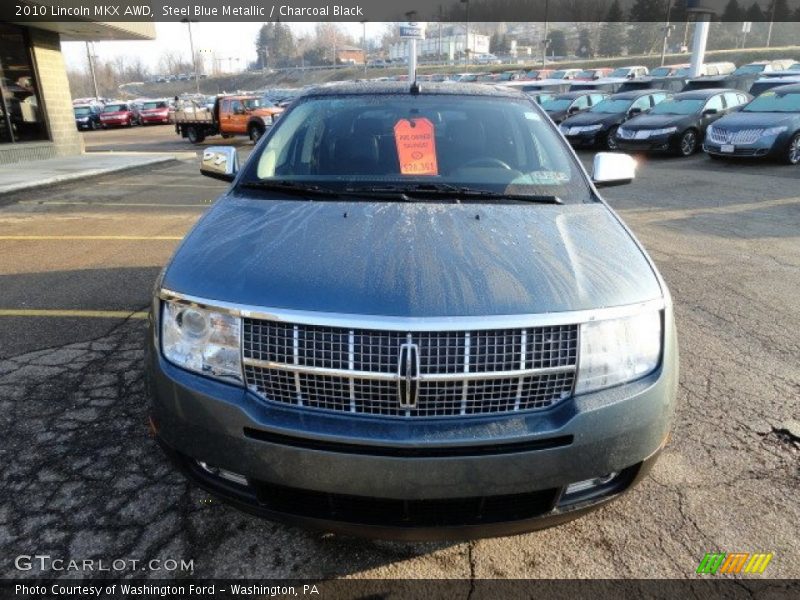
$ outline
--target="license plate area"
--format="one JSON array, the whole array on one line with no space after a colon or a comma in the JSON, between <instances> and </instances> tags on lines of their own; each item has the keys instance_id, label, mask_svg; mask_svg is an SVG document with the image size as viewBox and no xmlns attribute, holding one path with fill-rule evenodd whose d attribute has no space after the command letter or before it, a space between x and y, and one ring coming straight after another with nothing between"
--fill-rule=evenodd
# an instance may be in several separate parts
<instances>
[{"instance_id":1,"label":"license plate area","mask_svg":"<svg viewBox=\"0 0 800 600\"><path fill-rule=\"evenodd\" d=\"M723 153L734 153L735 151L735 146L732 144L724 144L720 146L720 151Z\"/></svg>"}]
</instances>

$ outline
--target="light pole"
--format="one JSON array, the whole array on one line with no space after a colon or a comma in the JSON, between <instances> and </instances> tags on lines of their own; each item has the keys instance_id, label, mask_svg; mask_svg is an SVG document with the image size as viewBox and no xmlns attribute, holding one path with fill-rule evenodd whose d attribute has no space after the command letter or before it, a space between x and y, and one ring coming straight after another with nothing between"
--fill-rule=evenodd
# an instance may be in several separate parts
<instances>
[{"instance_id":1,"label":"light pole","mask_svg":"<svg viewBox=\"0 0 800 600\"><path fill-rule=\"evenodd\" d=\"M770 47L773 28L775 16L777 0L773 0L771 10L770 21L767 34L766 47Z\"/></svg>"},{"instance_id":2,"label":"light pole","mask_svg":"<svg viewBox=\"0 0 800 600\"><path fill-rule=\"evenodd\" d=\"M672 0L667 1L667 6L664 27L664 35L661 56L661 60L660 65L663 66L665 62L665 58L667 47L669 37L673 28L670 24L671 11L672 5Z\"/></svg>"},{"instance_id":3,"label":"light pole","mask_svg":"<svg viewBox=\"0 0 800 600\"><path fill-rule=\"evenodd\" d=\"M197 95L200 95L199 80L197 61L194 50L192 30L191 26L192 20L185 18L180 21L188 24L188 29L190 45L190 49L191 53L194 72L194 76L196 91Z\"/></svg>"},{"instance_id":4,"label":"light pole","mask_svg":"<svg viewBox=\"0 0 800 600\"><path fill-rule=\"evenodd\" d=\"M548 20L549 0L546 0L545 4L544 27L544 35L542 43L542 69L546 68L546 61L548 42L548 34L549 25Z\"/></svg>"},{"instance_id":5,"label":"light pole","mask_svg":"<svg viewBox=\"0 0 800 600\"><path fill-rule=\"evenodd\" d=\"M361 20L362 28L362 48L364 68L364 76L367 77L367 58L366 35L366 26L367 20Z\"/></svg>"},{"instance_id":6,"label":"light pole","mask_svg":"<svg viewBox=\"0 0 800 600\"><path fill-rule=\"evenodd\" d=\"M86 44L86 48L90 71L93 83L93 85L95 100L98 100L99 98L96 76L94 65L94 58L93 53L90 49L90 44L87 40Z\"/></svg>"},{"instance_id":7,"label":"light pole","mask_svg":"<svg viewBox=\"0 0 800 600\"><path fill-rule=\"evenodd\" d=\"M465 20L465 66L469 67L469 5L470 7L469 0L460 0L465 6L466 11Z\"/></svg>"},{"instance_id":8,"label":"light pole","mask_svg":"<svg viewBox=\"0 0 800 600\"><path fill-rule=\"evenodd\" d=\"M414 37L408 40L408 73L409 80L412 84L416 84L417 56L417 41ZM417 16L417 11L409 11L405 13L408 22L411 22Z\"/></svg>"}]
</instances>

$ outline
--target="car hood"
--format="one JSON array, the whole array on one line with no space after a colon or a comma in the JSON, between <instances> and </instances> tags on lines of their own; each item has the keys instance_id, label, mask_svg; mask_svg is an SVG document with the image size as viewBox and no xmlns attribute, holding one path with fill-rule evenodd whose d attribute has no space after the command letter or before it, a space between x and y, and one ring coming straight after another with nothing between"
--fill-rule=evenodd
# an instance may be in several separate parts
<instances>
[{"instance_id":1,"label":"car hood","mask_svg":"<svg viewBox=\"0 0 800 600\"><path fill-rule=\"evenodd\" d=\"M795 113L744 112L740 111L724 116L713 124L714 128L723 128L732 130L758 128L765 128L779 126L797 121L800 121L800 117Z\"/></svg>"},{"instance_id":2,"label":"car hood","mask_svg":"<svg viewBox=\"0 0 800 600\"><path fill-rule=\"evenodd\" d=\"M325 312L411 317L509 315L583 310L642 302L662 297L661 287L643 251L605 205L455 204L372 202L314 202L290 200L254 200L232 195L221 198L186 238L163 275L162 287L188 295L255 306Z\"/></svg>"},{"instance_id":3,"label":"car hood","mask_svg":"<svg viewBox=\"0 0 800 600\"><path fill-rule=\"evenodd\" d=\"M625 113L594 113L590 111L586 111L572 116L561 123L568 126L582 126L600 123L607 125L613 123L618 123L622 121Z\"/></svg>"},{"instance_id":4,"label":"car hood","mask_svg":"<svg viewBox=\"0 0 800 600\"><path fill-rule=\"evenodd\" d=\"M679 125L684 121L695 120L697 116L691 115L657 115L645 114L632 118L624 124L625 129L656 129Z\"/></svg>"}]
</instances>

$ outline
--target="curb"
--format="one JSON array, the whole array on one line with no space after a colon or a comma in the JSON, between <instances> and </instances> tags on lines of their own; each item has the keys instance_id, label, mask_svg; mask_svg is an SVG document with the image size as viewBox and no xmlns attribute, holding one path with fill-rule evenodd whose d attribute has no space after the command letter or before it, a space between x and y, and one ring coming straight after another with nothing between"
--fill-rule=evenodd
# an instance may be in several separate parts
<instances>
[{"instance_id":1,"label":"curb","mask_svg":"<svg viewBox=\"0 0 800 600\"><path fill-rule=\"evenodd\" d=\"M60 184L97 178L107 175L119 173L176 162L180 162L181 159L175 156L167 156L150 159L140 163L102 169L81 170L71 174L61 175L29 183L16 185L0 190L0 207L13 199L8 197L24 192L55 186Z\"/></svg>"}]
</instances>

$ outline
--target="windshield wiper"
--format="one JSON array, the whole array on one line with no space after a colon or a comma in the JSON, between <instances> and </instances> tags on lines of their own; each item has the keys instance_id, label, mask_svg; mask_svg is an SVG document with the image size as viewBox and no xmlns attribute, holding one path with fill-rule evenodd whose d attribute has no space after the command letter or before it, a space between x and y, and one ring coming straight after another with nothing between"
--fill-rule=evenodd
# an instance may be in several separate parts
<instances>
[{"instance_id":1,"label":"windshield wiper","mask_svg":"<svg viewBox=\"0 0 800 600\"><path fill-rule=\"evenodd\" d=\"M263 180L259 181L247 181L240 183L241 186L246 188L276 191L293 195L326 197L337 198L342 195L338 192L329 188L325 188L312 184L308 184L285 180L269 181L271 180Z\"/></svg>"},{"instance_id":2,"label":"windshield wiper","mask_svg":"<svg viewBox=\"0 0 800 600\"><path fill-rule=\"evenodd\" d=\"M351 193L357 193L381 195L398 195L408 197L412 195L417 196L430 197L445 196L456 201L476 199L491 199L548 204L564 204L558 196L552 195L535 195L513 194L471 188L442 183L425 183L419 184L396 186L376 186L353 188L348 188L344 191Z\"/></svg>"}]
</instances>

